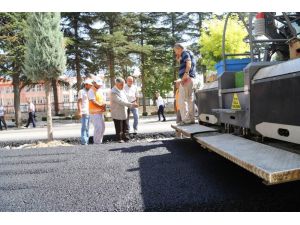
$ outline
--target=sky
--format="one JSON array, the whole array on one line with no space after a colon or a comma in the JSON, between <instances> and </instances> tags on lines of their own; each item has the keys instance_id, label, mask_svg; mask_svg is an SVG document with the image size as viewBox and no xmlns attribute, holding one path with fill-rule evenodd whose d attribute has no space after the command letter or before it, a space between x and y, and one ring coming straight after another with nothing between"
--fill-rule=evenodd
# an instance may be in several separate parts
<instances>
[{"instance_id":1,"label":"sky","mask_svg":"<svg viewBox=\"0 0 300 225\"><path fill-rule=\"evenodd\" d=\"M94 11L101 12L176 12L174 11L183 12L191 12L195 11L206 12L224 12L237 11L241 12L258 11L295 11L295 0L285 0L283 5L283 1L273 0L274 1L268 0L191 0L187 1L177 0L111 0L107 1L101 0L2 0L0 10L8 12L19 11L44 11L61 11L76 12L83 11L90 12Z\"/></svg>"}]
</instances>

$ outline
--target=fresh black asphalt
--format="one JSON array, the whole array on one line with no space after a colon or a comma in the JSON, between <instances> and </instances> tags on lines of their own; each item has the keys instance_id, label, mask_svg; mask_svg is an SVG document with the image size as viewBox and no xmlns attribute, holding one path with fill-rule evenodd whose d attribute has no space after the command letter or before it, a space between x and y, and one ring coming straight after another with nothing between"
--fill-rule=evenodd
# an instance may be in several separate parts
<instances>
[{"instance_id":1,"label":"fresh black asphalt","mask_svg":"<svg viewBox=\"0 0 300 225\"><path fill-rule=\"evenodd\" d=\"M267 186L257 177L212 152L201 149L198 144L190 140L179 140L171 139L148 142L144 141L124 143L112 143L97 145L32 149L8 150L0 149L0 211L94 211L98 212L103 211L300 211L300 181L272 186Z\"/></svg>"}]
</instances>

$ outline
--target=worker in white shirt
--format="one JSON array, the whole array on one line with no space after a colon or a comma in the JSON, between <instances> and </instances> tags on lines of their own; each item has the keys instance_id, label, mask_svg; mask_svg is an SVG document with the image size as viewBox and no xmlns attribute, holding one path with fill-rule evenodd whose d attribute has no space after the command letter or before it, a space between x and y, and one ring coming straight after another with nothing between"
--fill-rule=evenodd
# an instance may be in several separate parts
<instances>
[{"instance_id":1,"label":"worker in white shirt","mask_svg":"<svg viewBox=\"0 0 300 225\"><path fill-rule=\"evenodd\" d=\"M124 90L126 94L129 103L138 103L139 96L137 86L133 84L134 80L132 76L129 76L126 81L126 86L125 84ZM138 125L139 115L138 108L131 107L133 108L127 108L127 123L128 133L130 130L130 123L129 125L130 112L132 112L134 120L133 124L134 134L136 134L138 129Z\"/></svg>"},{"instance_id":2,"label":"worker in white shirt","mask_svg":"<svg viewBox=\"0 0 300 225\"><path fill-rule=\"evenodd\" d=\"M36 127L35 120L35 107L31 100L28 100L28 115L29 115L27 123L25 126L27 129L29 125L31 122L34 128Z\"/></svg>"},{"instance_id":3,"label":"worker in white shirt","mask_svg":"<svg viewBox=\"0 0 300 225\"><path fill-rule=\"evenodd\" d=\"M161 121L161 119L160 115L162 115L163 119L162 122L165 122L166 120L164 114L165 103L163 99L160 95L161 94L157 92L156 94L157 100L156 100L158 111L158 113L157 111L159 121Z\"/></svg>"},{"instance_id":4,"label":"worker in white shirt","mask_svg":"<svg viewBox=\"0 0 300 225\"><path fill-rule=\"evenodd\" d=\"M81 144L84 145L88 145L89 139L89 123L90 119L89 112L89 104L88 93L89 89L93 86L92 80L88 78L84 80L84 88L79 91L78 94L78 114L81 118Z\"/></svg>"},{"instance_id":5,"label":"worker in white shirt","mask_svg":"<svg viewBox=\"0 0 300 225\"><path fill-rule=\"evenodd\" d=\"M1 124L2 122L4 127L7 131L7 127L4 116L5 112L4 108L1 104L0 107L0 130L2 130L2 124Z\"/></svg>"}]
</instances>

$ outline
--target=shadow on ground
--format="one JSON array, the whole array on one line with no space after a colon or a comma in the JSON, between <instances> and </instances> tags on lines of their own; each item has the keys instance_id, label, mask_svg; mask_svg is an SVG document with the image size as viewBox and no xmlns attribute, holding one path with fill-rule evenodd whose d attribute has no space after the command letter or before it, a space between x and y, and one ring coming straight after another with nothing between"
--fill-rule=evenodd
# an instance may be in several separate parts
<instances>
[{"instance_id":1,"label":"shadow on ground","mask_svg":"<svg viewBox=\"0 0 300 225\"><path fill-rule=\"evenodd\" d=\"M164 141L158 141L148 145L142 145L125 148L116 148L109 151L121 151L128 154L140 153L153 151L153 155L143 156L139 157L139 167L133 171L139 170L140 174L142 195L145 211L300 211L300 200L299 196L300 182L294 182L272 186L267 186L262 183L262 180L245 170L228 161L212 152L201 149L198 144L190 140L168 140ZM159 148L164 148L166 154L155 154Z\"/></svg>"}]
</instances>

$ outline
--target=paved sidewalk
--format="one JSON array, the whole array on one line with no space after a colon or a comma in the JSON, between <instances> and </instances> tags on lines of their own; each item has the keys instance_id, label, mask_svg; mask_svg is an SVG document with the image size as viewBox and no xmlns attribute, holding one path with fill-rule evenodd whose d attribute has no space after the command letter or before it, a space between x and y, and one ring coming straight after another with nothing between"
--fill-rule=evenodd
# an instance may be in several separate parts
<instances>
[{"instance_id":1,"label":"paved sidewalk","mask_svg":"<svg viewBox=\"0 0 300 225\"><path fill-rule=\"evenodd\" d=\"M36 128L28 127L30 128L11 129L0 131L0 142L13 141L39 140L43 140L47 139L47 130L46 123L39 121ZM175 116L168 116L166 122L161 122L157 121L157 117L152 116L144 118L142 116L139 121L138 133L168 132L173 131L170 124L174 124L176 119ZM80 138L81 123L71 123L68 121L64 121L68 123L65 123L62 121L54 121L53 125L54 135L54 139L71 138ZM105 122L106 127L105 131L105 135L111 135L115 134L115 130L113 122ZM90 135L93 136L93 127L91 124L90 129ZM130 119L130 124L132 127L133 120L134 119Z\"/></svg>"}]
</instances>

